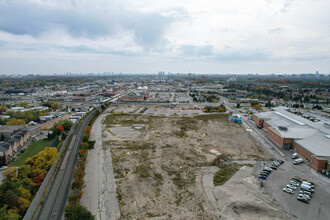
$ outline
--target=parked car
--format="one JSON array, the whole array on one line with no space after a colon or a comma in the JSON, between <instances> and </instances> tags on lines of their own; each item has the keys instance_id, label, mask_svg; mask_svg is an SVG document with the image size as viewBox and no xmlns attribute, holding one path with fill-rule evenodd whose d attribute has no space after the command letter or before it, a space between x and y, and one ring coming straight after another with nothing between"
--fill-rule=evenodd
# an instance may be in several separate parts
<instances>
[{"instance_id":1,"label":"parked car","mask_svg":"<svg viewBox=\"0 0 330 220\"><path fill-rule=\"evenodd\" d=\"M265 167L264 170L267 170L271 172L272 171L274 170L268 167Z\"/></svg>"},{"instance_id":2,"label":"parked car","mask_svg":"<svg viewBox=\"0 0 330 220\"><path fill-rule=\"evenodd\" d=\"M272 164L273 165L278 166L282 165L277 161L274 161Z\"/></svg>"},{"instance_id":3,"label":"parked car","mask_svg":"<svg viewBox=\"0 0 330 220\"><path fill-rule=\"evenodd\" d=\"M267 177L262 175L258 175L260 176L258 178L266 180Z\"/></svg>"},{"instance_id":4,"label":"parked car","mask_svg":"<svg viewBox=\"0 0 330 220\"><path fill-rule=\"evenodd\" d=\"M285 162L282 160L275 160L281 164L283 164Z\"/></svg>"},{"instance_id":5,"label":"parked car","mask_svg":"<svg viewBox=\"0 0 330 220\"><path fill-rule=\"evenodd\" d=\"M302 181L301 185L302 184L309 185L312 187L314 187L314 183L313 183L306 181Z\"/></svg>"},{"instance_id":6,"label":"parked car","mask_svg":"<svg viewBox=\"0 0 330 220\"><path fill-rule=\"evenodd\" d=\"M312 193L304 190L300 191L299 190L299 194L305 194L311 197L312 195Z\"/></svg>"},{"instance_id":7,"label":"parked car","mask_svg":"<svg viewBox=\"0 0 330 220\"><path fill-rule=\"evenodd\" d=\"M287 188L293 189L293 190L297 188L298 187L296 187L292 185L286 185Z\"/></svg>"},{"instance_id":8,"label":"parked car","mask_svg":"<svg viewBox=\"0 0 330 220\"><path fill-rule=\"evenodd\" d=\"M305 184L301 184L300 187L302 190L307 191L313 193L314 191L314 189L312 187L304 185Z\"/></svg>"},{"instance_id":9,"label":"parked car","mask_svg":"<svg viewBox=\"0 0 330 220\"><path fill-rule=\"evenodd\" d=\"M293 153L291 157L292 159L296 159L298 157L298 153Z\"/></svg>"},{"instance_id":10,"label":"parked car","mask_svg":"<svg viewBox=\"0 0 330 220\"><path fill-rule=\"evenodd\" d=\"M276 170L277 170L277 167L272 165L273 166L270 166L271 169Z\"/></svg>"},{"instance_id":11,"label":"parked car","mask_svg":"<svg viewBox=\"0 0 330 220\"><path fill-rule=\"evenodd\" d=\"M293 194L294 193L292 189L288 188L283 188L283 191L288 193Z\"/></svg>"},{"instance_id":12,"label":"parked car","mask_svg":"<svg viewBox=\"0 0 330 220\"><path fill-rule=\"evenodd\" d=\"M300 183L295 181L290 181L290 185L296 186L300 186Z\"/></svg>"},{"instance_id":13,"label":"parked car","mask_svg":"<svg viewBox=\"0 0 330 220\"><path fill-rule=\"evenodd\" d=\"M302 158L298 158L300 159L295 159L293 163L295 165L296 165L300 164L304 162Z\"/></svg>"},{"instance_id":14,"label":"parked car","mask_svg":"<svg viewBox=\"0 0 330 220\"><path fill-rule=\"evenodd\" d=\"M298 195L297 200L307 203L309 202L309 200L303 197L299 196Z\"/></svg>"},{"instance_id":15,"label":"parked car","mask_svg":"<svg viewBox=\"0 0 330 220\"><path fill-rule=\"evenodd\" d=\"M302 181L298 178L293 177L291 180L298 181L296 182L302 183Z\"/></svg>"},{"instance_id":16,"label":"parked car","mask_svg":"<svg viewBox=\"0 0 330 220\"><path fill-rule=\"evenodd\" d=\"M303 184L300 185L301 189L306 188L310 190L314 190L314 186L309 185L301 183Z\"/></svg>"},{"instance_id":17,"label":"parked car","mask_svg":"<svg viewBox=\"0 0 330 220\"><path fill-rule=\"evenodd\" d=\"M0 169L0 171L2 171L6 169L7 168L9 167L5 166L2 166Z\"/></svg>"},{"instance_id":18,"label":"parked car","mask_svg":"<svg viewBox=\"0 0 330 220\"><path fill-rule=\"evenodd\" d=\"M299 194L300 197L303 197L309 200L312 198L308 195L306 194Z\"/></svg>"}]
</instances>

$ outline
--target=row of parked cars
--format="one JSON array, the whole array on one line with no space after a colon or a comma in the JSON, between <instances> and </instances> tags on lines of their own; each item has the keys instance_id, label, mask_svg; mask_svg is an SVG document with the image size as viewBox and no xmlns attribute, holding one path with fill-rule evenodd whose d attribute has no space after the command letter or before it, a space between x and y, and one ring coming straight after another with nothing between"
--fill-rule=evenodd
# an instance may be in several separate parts
<instances>
[{"instance_id":1,"label":"row of parked cars","mask_svg":"<svg viewBox=\"0 0 330 220\"><path fill-rule=\"evenodd\" d=\"M259 174L259 178L265 180L266 180L268 176L273 170L277 170L277 167L283 164L285 162L282 160L276 160L268 167L264 167L264 168Z\"/></svg>"},{"instance_id":2,"label":"row of parked cars","mask_svg":"<svg viewBox=\"0 0 330 220\"><path fill-rule=\"evenodd\" d=\"M306 181L302 181L301 179L293 177L290 181L290 183L286 185L287 186L283 188L283 191L292 194L294 194L294 190L300 187L300 190L298 195L297 200L307 203L311 200L312 195L314 192L314 184L311 182Z\"/></svg>"},{"instance_id":3,"label":"row of parked cars","mask_svg":"<svg viewBox=\"0 0 330 220\"><path fill-rule=\"evenodd\" d=\"M301 180L297 178L292 178L289 183L289 184L286 185L283 189L283 191L291 194L294 194L294 190L295 190L300 186L301 182Z\"/></svg>"},{"instance_id":4,"label":"row of parked cars","mask_svg":"<svg viewBox=\"0 0 330 220\"><path fill-rule=\"evenodd\" d=\"M298 197L296 198L300 201L307 203L311 200L312 194L314 193L315 187L314 183L306 181L302 181L300 185L301 191L300 190Z\"/></svg>"}]
</instances>

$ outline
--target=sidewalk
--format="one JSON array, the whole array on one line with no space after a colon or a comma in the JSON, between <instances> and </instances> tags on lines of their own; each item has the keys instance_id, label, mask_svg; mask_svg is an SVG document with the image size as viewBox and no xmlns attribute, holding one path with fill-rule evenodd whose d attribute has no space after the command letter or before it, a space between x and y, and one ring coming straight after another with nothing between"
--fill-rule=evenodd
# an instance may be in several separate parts
<instances>
[{"instance_id":1,"label":"sidewalk","mask_svg":"<svg viewBox=\"0 0 330 220\"><path fill-rule=\"evenodd\" d=\"M329 183L330 185L330 178L328 178L319 173L318 174L315 170L311 169L310 169L312 174L323 181Z\"/></svg>"}]
</instances>

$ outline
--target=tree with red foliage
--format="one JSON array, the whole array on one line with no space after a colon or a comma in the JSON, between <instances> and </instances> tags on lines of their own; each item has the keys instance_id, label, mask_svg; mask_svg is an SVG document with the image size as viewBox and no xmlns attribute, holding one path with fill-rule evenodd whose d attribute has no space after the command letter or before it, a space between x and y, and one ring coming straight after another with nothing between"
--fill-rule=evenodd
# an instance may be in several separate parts
<instances>
[{"instance_id":1,"label":"tree with red foliage","mask_svg":"<svg viewBox=\"0 0 330 220\"><path fill-rule=\"evenodd\" d=\"M39 175L33 179L33 184L34 182L35 186L40 187L40 186L42 183L45 177L43 175Z\"/></svg>"},{"instance_id":2,"label":"tree with red foliage","mask_svg":"<svg viewBox=\"0 0 330 220\"><path fill-rule=\"evenodd\" d=\"M58 128L61 132L62 133L64 129L63 126L59 124L56 128L57 130Z\"/></svg>"}]
</instances>

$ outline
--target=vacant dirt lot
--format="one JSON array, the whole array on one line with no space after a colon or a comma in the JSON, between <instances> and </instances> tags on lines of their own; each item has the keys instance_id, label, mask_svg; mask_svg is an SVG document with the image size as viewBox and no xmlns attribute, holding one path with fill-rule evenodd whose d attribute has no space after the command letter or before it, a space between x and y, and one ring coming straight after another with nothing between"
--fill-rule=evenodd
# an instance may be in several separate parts
<instances>
[{"instance_id":1,"label":"vacant dirt lot","mask_svg":"<svg viewBox=\"0 0 330 220\"><path fill-rule=\"evenodd\" d=\"M117 194L122 219L218 219L221 212L216 204L214 205L205 191L203 176L205 170L209 173L209 168L218 154L229 154L235 160L244 160L248 161L269 159L240 125L228 122L227 116L218 114L200 115L192 117L177 117L153 116L142 114L126 114L114 112L121 112L121 108L116 108L104 119L105 126L102 132L103 147L111 152L117 189ZM124 112L133 112L126 108Z\"/></svg>"},{"instance_id":2,"label":"vacant dirt lot","mask_svg":"<svg viewBox=\"0 0 330 220\"><path fill-rule=\"evenodd\" d=\"M57 118L51 120L41 124L41 129L47 130L52 128L51 127L55 124L54 123L60 120L69 119L70 117L70 115L69 114L65 114L64 116Z\"/></svg>"}]
</instances>

